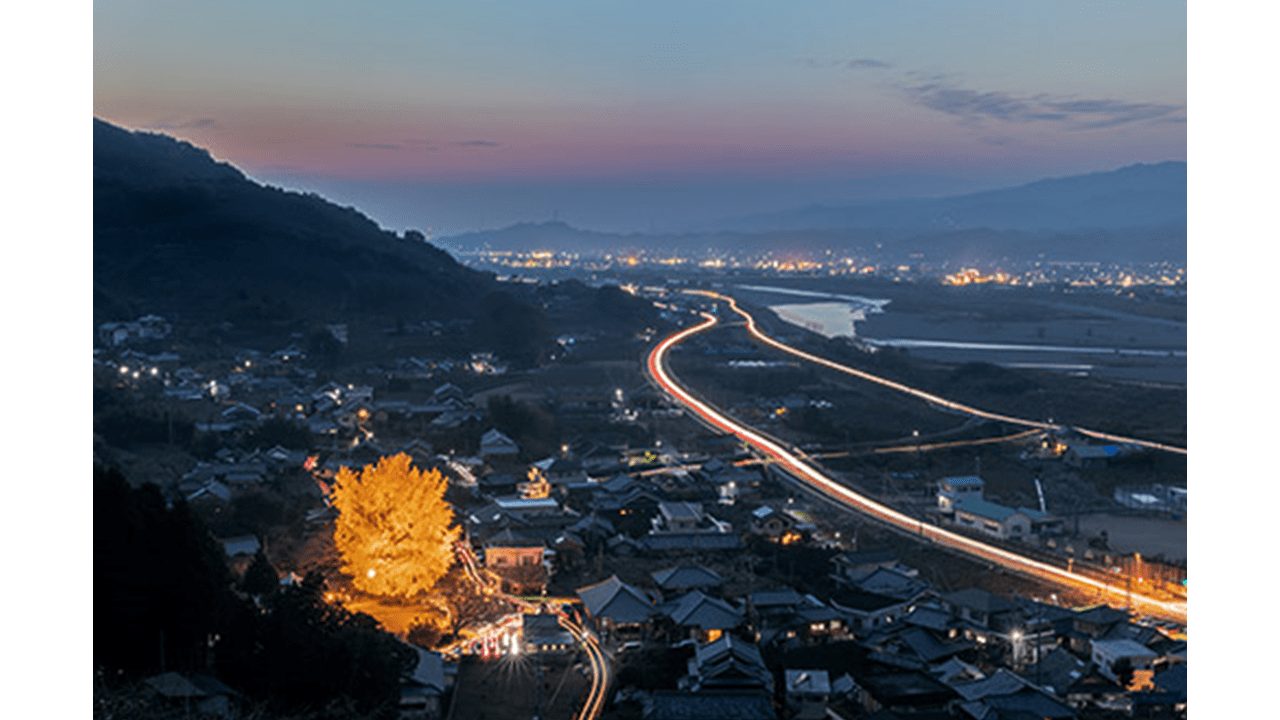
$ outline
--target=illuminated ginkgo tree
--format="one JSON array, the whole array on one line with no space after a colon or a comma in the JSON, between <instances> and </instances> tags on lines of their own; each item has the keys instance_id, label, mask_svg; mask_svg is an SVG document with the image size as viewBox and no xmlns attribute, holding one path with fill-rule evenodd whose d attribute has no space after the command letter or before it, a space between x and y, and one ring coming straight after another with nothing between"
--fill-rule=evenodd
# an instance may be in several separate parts
<instances>
[{"instance_id":1,"label":"illuminated ginkgo tree","mask_svg":"<svg viewBox=\"0 0 1280 720\"><path fill-rule=\"evenodd\" d=\"M376 465L365 466L358 474L345 466L338 473L331 500L339 512L334 531L335 544L341 556L341 570L351 576L356 587L363 591L384 596L409 597L430 590L448 570L454 559L454 545L461 531L454 523L452 507L443 499L448 482L436 468L423 471L413 467L409 456L403 453L380 459Z\"/></svg>"}]
</instances>

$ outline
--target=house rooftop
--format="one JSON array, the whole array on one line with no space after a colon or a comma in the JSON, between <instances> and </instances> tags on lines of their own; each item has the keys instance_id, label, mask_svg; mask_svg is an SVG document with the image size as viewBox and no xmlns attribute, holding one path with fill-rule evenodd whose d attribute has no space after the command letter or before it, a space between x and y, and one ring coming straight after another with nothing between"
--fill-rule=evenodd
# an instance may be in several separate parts
<instances>
[{"instance_id":1,"label":"house rooftop","mask_svg":"<svg viewBox=\"0 0 1280 720\"><path fill-rule=\"evenodd\" d=\"M869 612L883 609L904 603L903 599L855 589L845 589L837 592L830 600L833 606L839 609L857 612Z\"/></svg>"},{"instance_id":2,"label":"house rooftop","mask_svg":"<svg viewBox=\"0 0 1280 720\"><path fill-rule=\"evenodd\" d=\"M1155 658L1159 654L1144 645L1132 639L1124 638L1120 639L1092 640L1092 646L1094 650L1100 650L1114 657L1142 657Z\"/></svg>"},{"instance_id":3,"label":"house rooftop","mask_svg":"<svg viewBox=\"0 0 1280 720\"><path fill-rule=\"evenodd\" d=\"M823 670L801 669L786 669L784 672L786 689L788 693L812 694L820 694L825 695L831 693L831 685L827 671Z\"/></svg>"},{"instance_id":4,"label":"house rooftop","mask_svg":"<svg viewBox=\"0 0 1280 720\"><path fill-rule=\"evenodd\" d=\"M256 536L252 535L244 535L220 540L227 557L232 558L243 555L255 555L261 548L260 542Z\"/></svg>"},{"instance_id":5,"label":"house rooftop","mask_svg":"<svg viewBox=\"0 0 1280 720\"><path fill-rule=\"evenodd\" d=\"M576 593L592 616L609 618L615 622L624 623L644 622L656 612L650 598L637 588L621 581L618 576L614 575L603 581L579 588Z\"/></svg>"},{"instance_id":6,"label":"house rooftop","mask_svg":"<svg viewBox=\"0 0 1280 720\"><path fill-rule=\"evenodd\" d=\"M868 592L895 597L904 598L918 594L929 587L926 582L891 568L879 567L855 583L859 589Z\"/></svg>"},{"instance_id":7,"label":"house rooftop","mask_svg":"<svg viewBox=\"0 0 1280 720\"><path fill-rule=\"evenodd\" d=\"M1128 620L1129 615L1125 611L1102 604L1080 611L1075 614L1075 619L1083 622L1101 624L1111 624Z\"/></svg>"},{"instance_id":8,"label":"house rooftop","mask_svg":"<svg viewBox=\"0 0 1280 720\"><path fill-rule=\"evenodd\" d=\"M706 692L698 693L667 691L656 691L648 697L642 716L644 720L705 720L709 718L722 718L726 720L774 720L776 715L768 695L762 692Z\"/></svg>"},{"instance_id":9,"label":"house rooftop","mask_svg":"<svg viewBox=\"0 0 1280 720\"><path fill-rule=\"evenodd\" d=\"M732 656L738 658L750 665L764 668L765 664L758 648L753 644L729 634L725 634L718 639L712 642L696 646L693 661L699 665L714 661L725 656Z\"/></svg>"},{"instance_id":10,"label":"house rooftop","mask_svg":"<svg viewBox=\"0 0 1280 720\"><path fill-rule=\"evenodd\" d=\"M1013 694L1030 685L1028 681L1016 674L1004 668L999 668L989 677L973 682L958 684L952 687L963 699L968 701L979 700L992 696L996 696Z\"/></svg>"},{"instance_id":11,"label":"house rooftop","mask_svg":"<svg viewBox=\"0 0 1280 720\"><path fill-rule=\"evenodd\" d=\"M530 498L508 497L502 497L495 499L494 504L503 510L515 510L558 509L559 505L558 501L553 498Z\"/></svg>"},{"instance_id":12,"label":"house rooftop","mask_svg":"<svg viewBox=\"0 0 1280 720\"><path fill-rule=\"evenodd\" d=\"M703 517L703 510L699 503L679 502L660 502L658 506L659 511L667 520L685 520L700 521Z\"/></svg>"},{"instance_id":13,"label":"house rooftop","mask_svg":"<svg viewBox=\"0 0 1280 720\"><path fill-rule=\"evenodd\" d=\"M981 498L964 498L955 502L955 511L974 515L997 522L1003 522L1019 512L1033 519L1040 519L1047 516L1039 511L1023 508L1013 508Z\"/></svg>"},{"instance_id":14,"label":"house rooftop","mask_svg":"<svg viewBox=\"0 0 1280 720\"><path fill-rule=\"evenodd\" d=\"M981 488L985 485L985 481L981 477L974 475L968 476L954 476L941 478L939 484L955 488Z\"/></svg>"},{"instance_id":15,"label":"house rooftop","mask_svg":"<svg viewBox=\"0 0 1280 720\"><path fill-rule=\"evenodd\" d=\"M723 584L724 580L719 574L701 565L693 564L682 564L655 571L651 575L657 586L665 590L677 590L714 587Z\"/></svg>"},{"instance_id":16,"label":"house rooftop","mask_svg":"<svg viewBox=\"0 0 1280 720\"><path fill-rule=\"evenodd\" d=\"M742 623L743 617L742 611L723 600L708 596L699 591L695 590L664 605L664 612L678 625L685 627L694 627L706 630L726 630L734 628Z\"/></svg>"},{"instance_id":17,"label":"house rooftop","mask_svg":"<svg viewBox=\"0 0 1280 720\"><path fill-rule=\"evenodd\" d=\"M523 614L522 619L522 631L525 641L537 644L573 644L574 640L572 634L560 624L558 616L551 614Z\"/></svg>"},{"instance_id":18,"label":"house rooftop","mask_svg":"<svg viewBox=\"0 0 1280 720\"><path fill-rule=\"evenodd\" d=\"M1088 673L1088 664L1074 655L1063 647L1057 647L1025 670L1027 678L1035 678L1038 684L1061 696L1073 685Z\"/></svg>"},{"instance_id":19,"label":"house rooftop","mask_svg":"<svg viewBox=\"0 0 1280 720\"><path fill-rule=\"evenodd\" d=\"M910 613L903 618L904 623L940 632L946 630L952 625L952 616L943 609L927 605L918 605Z\"/></svg>"},{"instance_id":20,"label":"house rooftop","mask_svg":"<svg viewBox=\"0 0 1280 720\"><path fill-rule=\"evenodd\" d=\"M1071 446L1070 451L1078 457L1085 459L1105 459L1117 457L1123 451L1118 445L1089 445L1081 444Z\"/></svg>"},{"instance_id":21,"label":"house rooftop","mask_svg":"<svg viewBox=\"0 0 1280 720\"><path fill-rule=\"evenodd\" d=\"M857 684L883 705L889 706L904 705L935 705L947 702L955 697L955 692L949 687L923 672L896 672L866 675L856 679Z\"/></svg>"},{"instance_id":22,"label":"house rooftop","mask_svg":"<svg viewBox=\"0 0 1280 720\"><path fill-rule=\"evenodd\" d=\"M545 547L545 541L507 527L486 539L484 543L484 548L492 548L501 547L505 548L526 547Z\"/></svg>"},{"instance_id":23,"label":"house rooftop","mask_svg":"<svg viewBox=\"0 0 1280 720\"><path fill-rule=\"evenodd\" d=\"M802 604L805 598L793 589L785 587L752 592L748 596L748 600L754 607L761 608L784 606L789 607Z\"/></svg>"}]
</instances>

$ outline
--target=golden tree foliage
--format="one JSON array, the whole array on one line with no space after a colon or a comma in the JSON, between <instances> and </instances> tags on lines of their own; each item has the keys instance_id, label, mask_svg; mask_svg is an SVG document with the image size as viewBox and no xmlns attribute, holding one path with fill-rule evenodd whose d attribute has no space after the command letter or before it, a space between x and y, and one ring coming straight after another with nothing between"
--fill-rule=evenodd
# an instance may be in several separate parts
<instances>
[{"instance_id":1,"label":"golden tree foliage","mask_svg":"<svg viewBox=\"0 0 1280 720\"><path fill-rule=\"evenodd\" d=\"M384 596L408 597L430 590L448 570L454 559L454 545L461 531L454 523L452 507L443 499L448 482L437 469L421 471L413 467L409 456L402 453L388 457L382 457L376 465L365 466L358 474L345 467L338 473L331 500L339 512L334 531L335 544L341 556L341 569L352 577L356 587L363 591Z\"/></svg>"}]
</instances>

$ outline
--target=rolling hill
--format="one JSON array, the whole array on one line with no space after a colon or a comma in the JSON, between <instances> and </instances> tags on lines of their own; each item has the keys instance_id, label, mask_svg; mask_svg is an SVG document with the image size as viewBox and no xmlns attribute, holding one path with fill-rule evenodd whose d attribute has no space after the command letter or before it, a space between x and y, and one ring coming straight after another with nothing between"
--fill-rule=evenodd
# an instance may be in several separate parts
<instances>
[{"instance_id":1,"label":"rolling hill","mask_svg":"<svg viewBox=\"0 0 1280 720\"><path fill-rule=\"evenodd\" d=\"M411 232L401 236L385 230L354 209L336 206L320 197L259 185L230 165L216 161L204 150L163 135L131 131L94 119L94 285L96 318L133 317L145 311L175 315L192 320L215 320L255 313L282 318L336 319L363 316L440 317L464 310L468 300L494 291L493 278L460 266L452 257Z\"/></svg>"}]
</instances>

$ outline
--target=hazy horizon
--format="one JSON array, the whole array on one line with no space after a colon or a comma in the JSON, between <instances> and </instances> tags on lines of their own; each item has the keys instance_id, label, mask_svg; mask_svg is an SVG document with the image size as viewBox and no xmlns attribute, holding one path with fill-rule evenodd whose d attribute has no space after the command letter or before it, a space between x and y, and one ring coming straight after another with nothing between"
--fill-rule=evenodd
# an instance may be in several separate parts
<instances>
[{"instance_id":1,"label":"hazy horizon","mask_svg":"<svg viewBox=\"0 0 1280 720\"><path fill-rule=\"evenodd\" d=\"M579 1L515 8L480 2L434 6L394 1L367 8L333 3L115 3L95 8L95 115L130 128L160 131L191 141L266 183L313 191L360 208L390 228L419 227L441 234L555 218L600 230L681 230L737 215L813 204L967 192L1186 156L1186 6L1164 2L1026 4L1005 0L968 3L819 3L798 8L752 3L721 6L660 3L617 9Z\"/></svg>"}]
</instances>

